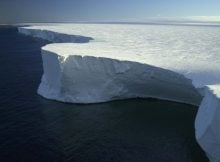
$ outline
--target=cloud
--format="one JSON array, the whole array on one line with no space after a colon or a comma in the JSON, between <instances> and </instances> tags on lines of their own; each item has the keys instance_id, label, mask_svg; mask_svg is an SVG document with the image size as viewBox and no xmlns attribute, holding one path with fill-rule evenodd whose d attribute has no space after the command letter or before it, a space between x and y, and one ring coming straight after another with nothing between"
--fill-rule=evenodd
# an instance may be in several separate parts
<instances>
[{"instance_id":1,"label":"cloud","mask_svg":"<svg viewBox=\"0 0 220 162\"><path fill-rule=\"evenodd\" d=\"M194 21L209 22L220 22L220 16L191 16L189 17L185 17L186 20Z\"/></svg>"},{"instance_id":2,"label":"cloud","mask_svg":"<svg viewBox=\"0 0 220 162\"><path fill-rule=\"evenodd\" d=\"M193 16L177 17L165 17L157 15L158 16L153 17L149 17L144 19L143 21L146 22L157 22L161 23L159 22L166 23L212 23L216 24L215 23L219 24L220 22L220 16Z\"/></svg>"}]
</instances>

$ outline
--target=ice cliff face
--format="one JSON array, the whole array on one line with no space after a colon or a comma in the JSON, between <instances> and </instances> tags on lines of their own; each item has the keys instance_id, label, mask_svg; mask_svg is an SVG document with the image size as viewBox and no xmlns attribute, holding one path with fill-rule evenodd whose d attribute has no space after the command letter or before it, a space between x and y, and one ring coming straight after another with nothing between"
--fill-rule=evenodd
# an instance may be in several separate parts
<instances>
[{"instance_id":1,"label":"ice cliff face","mask_svg":"<svg viewBox=\"0 0 220 162\"><path fill-rule=\"evenodd\" d=\"M31 27L19 28L19 32L48 40L52 42L73 42L67 43L50 44L42 48L42 53L44 73L38 91L39 94L47 98L65 102L84 103L94 103L120 99L139 97L151 97L187 103L196 105L200 105L195 125L196 129L196 137L200 145L206 152L212 162L220 161L220 148L219 119L220 115L218 109L220 108L219 101L220 65L220 48L219 44L220 28L212 27L193 27L167 26L123 25L108 25L76 24L72 25L37 26ZM204 98L201 103L202 95Z\"/></svg>"},{"instance_id":2,"label":"ice cliff face","mask_svg":"<svg viewBox=\"0 0 220 162\"><path fill-rule=\"evenodd\" d=\"M194 104L199 104L201 97L192 85L191 80L187 79L181 75L171 71L138 62L130 61L126 60L114 59L110 57L101 57L93 56L91 52L95 49L88 50L87 45L89 44L77 45L77 49L73 55L68 55L69 51L63 50L73 48L73 44L51 44L42 48L43 65L44 69L44 75L38 91L38 93L47 98L66 102L81 103L93 103L102 102L119 99L142 97L152 97ZM78 54L77 50L84 49L82 48L87 48L88 55ZM62 55L57 54L58 50L62 51ZM95 46L96 52L100 49Z\"/></svg>"},{"instance_id":3,"label":"ice cliff face","mask_svg":"<svg viewBox=\"0 0 220 162\"><path fill-rule=\"evenodd\" d=\"M75 35L71 35L63 33L54 32L49 30L39 30L31 29L27 30L24 28L19 28L19 32L28 35L32 35L30 36L41 38L47 40L51 42L61 43L66 42L82 43L86 43L93 39L94 38L83 36Z\"/></svg>"}]
</instances>

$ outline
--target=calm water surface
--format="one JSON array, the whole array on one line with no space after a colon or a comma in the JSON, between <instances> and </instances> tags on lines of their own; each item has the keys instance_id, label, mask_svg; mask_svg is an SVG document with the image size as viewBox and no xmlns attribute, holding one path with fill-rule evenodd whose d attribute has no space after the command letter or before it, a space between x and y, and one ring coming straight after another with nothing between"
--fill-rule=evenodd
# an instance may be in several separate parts
<instances>
[{"instance_id":1,"label":"calm water surface","mask_svg":"<svg viewBox=\"0 0 220 162\"><path fill-rule=\"evenodd\" d=\"M111 102L102 104L85 105L67 104L47 100L42 98L36 94L36 90L39 84L42 73L42 62L39 48L47 43L45 41L39 40L19 34L15 27L2 26L0 29L0 136L0 162L106 162L208 162L203 152L197 144L194 137L194 121L197 110L197 107L172 102L149 99L137 99Z\"/></svg>"}]
</instances>

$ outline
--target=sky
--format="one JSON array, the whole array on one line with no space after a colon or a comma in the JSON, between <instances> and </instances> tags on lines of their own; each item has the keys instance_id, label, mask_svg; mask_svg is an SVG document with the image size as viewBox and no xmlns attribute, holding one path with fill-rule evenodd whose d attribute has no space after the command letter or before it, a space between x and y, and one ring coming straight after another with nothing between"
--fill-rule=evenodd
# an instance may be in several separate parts
<instances>
[{"instance_id":1,"label":"sky","mask_svg":"<svg viewBox=\"0 0 220 162\"><path fill-rule=\"evenodd\" d=\"M0 23L15 23L48 22L68 22L87 21L91 22L104 21L145 21L152 18L173 18L178 19L185 18L193 18L198 19L220 21L220 0L0 0Z\"/></svg>"}]
</instances>

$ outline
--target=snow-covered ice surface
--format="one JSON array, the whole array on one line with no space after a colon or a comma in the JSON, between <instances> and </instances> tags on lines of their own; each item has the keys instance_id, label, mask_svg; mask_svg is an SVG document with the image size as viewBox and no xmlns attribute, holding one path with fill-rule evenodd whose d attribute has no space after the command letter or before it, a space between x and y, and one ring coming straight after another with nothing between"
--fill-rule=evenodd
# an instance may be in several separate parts
<instances>
[{"instance_id":1,"label":"snow-covered ice surface","mask_svg":"<svg viewBox=\"0 0 220 162\"><path fill-rule=\"evenodd\" d=\"M134 60L134 59L151 65L160 67L174 71L183 74L188 78L192 79L193 83L196 87L202 87L205 85L220 83L220 76L216 74L220 72L219 64L220 54L219 56L220 48L220 27L213 27L205 26L207 27L190 26L146 25L126 25L96 24L61 24L57 25L35 26L20 28L20 32L49 40L53 42L67 42L70 40L75 43L74 38L78 40L76 42L80 42L80 38L82 38L82 42L92 42L93 44L88 46L89 50L98 48L106 53L101 53L96 50L95 49L91 55L101 55L107 57L119 57L125 59ZM69 44L70 51L72 50L71 54L75 54L76 46L74 43L72 48ZM82 53L88 55L87 47L80 50L80 54ZM109 56L109 54L112 50L122 52ZM66 35L71 35L72 39L65 39ZM62 52L57 54L62 55ZM129 52L129 57L126 56ZM56 40L58 36L59 40ZM91 40L92 37L95 40Z\"/></svg>"},{"instance_id":2,"label":"snow-covered ice surface","mask_svg":"<svg viewBox=\"0 0 220 162\"><path fill-rule=\"evenodd\" d=\"M196 120L196 137L198 141L207 154L211 161L215 162L220 161L220 126L219 128L220 116L219 112L220 104L219 95L220 73L220 27L216 26L186 26L164 25L147 25L93 24L55 24L51 25L39 25L19 28L19 32L41 38L57 43L48 44L42 48L42 53L44 72L41 83L38 90L39 94L47 98L65 102L84 103L92 103L108 101L112 100L139 97L152 97L193 104L198 105L201 103ZM201 104L202 96L204 97Z\"/></svg>"}]
</instances>

